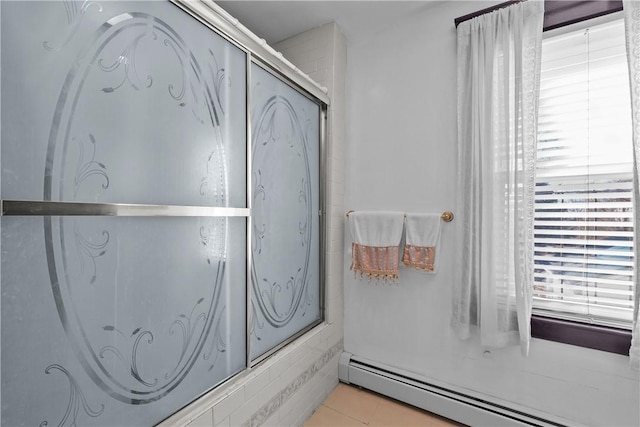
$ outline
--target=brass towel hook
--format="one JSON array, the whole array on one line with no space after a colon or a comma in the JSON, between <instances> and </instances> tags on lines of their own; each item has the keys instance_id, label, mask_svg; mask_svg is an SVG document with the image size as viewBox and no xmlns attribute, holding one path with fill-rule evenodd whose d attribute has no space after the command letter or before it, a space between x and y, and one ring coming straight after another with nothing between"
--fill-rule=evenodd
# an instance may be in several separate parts
<instances>
[{"instance_id":1,"label":"brass towel hook","mask_svg":"<svg viewBox=\"0 0 640 427\"><path fill-rule=\"evenodd\" d=\"M446 211L442 213L441 218L444 222L449 222L453 221L454 217L454 216L453 212L449 211Z\"/></svg>"}]
</instances>

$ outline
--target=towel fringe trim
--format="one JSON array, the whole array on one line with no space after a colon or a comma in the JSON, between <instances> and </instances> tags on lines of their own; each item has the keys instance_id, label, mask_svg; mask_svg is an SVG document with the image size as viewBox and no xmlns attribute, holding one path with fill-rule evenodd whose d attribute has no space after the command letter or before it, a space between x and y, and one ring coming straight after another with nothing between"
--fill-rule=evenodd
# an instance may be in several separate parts
<instances>
[{"instance_id":1,"label":"towel fringe trim","mask_svg":"<svg viewBox=\"0 0 640 427\"><path fill-rule=\"evenodd\" d=\"M359 272L361 279L366 277L369 283L373 277L377 281L381 280L385 283L397 283L399 278L399 250L398 246L377 247L362 245L356 243L352 243L352 263L350 268L354 273L356 280Z\"/></svg>"},{"instance_id":2,"label":"towel fringe trim","mask_svg":"<svg viewBox=\"0 0 640 427\"><path fill-rule=\"evenodd\" d=\"M430 247L414 246L407 243L404 248L402 263L407 267L429 272L434 272L436 249L435 247Z\"/></svg>"}]
</instances>

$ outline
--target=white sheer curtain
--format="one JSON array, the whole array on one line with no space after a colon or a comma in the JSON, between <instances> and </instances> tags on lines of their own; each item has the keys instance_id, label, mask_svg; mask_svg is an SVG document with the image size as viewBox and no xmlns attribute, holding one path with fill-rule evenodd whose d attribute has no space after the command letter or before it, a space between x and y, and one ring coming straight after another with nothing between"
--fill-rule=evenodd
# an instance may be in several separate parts
<instances>
[{"instance_id":1,"label":"white sheer curtain","mask_svg":"<svg viewBox=\"0 0 640 427\"><path fill-rule=\"evenodd\" d=\"M640 228L638 224L638 210L640 206L640 3L636 0L625 0L623 3L628 61L630 76L632 106L634 157L634 219L636 224L634 237L635 259L635 288L634 323L632 333L632 342L630 350L630 365L636 369L640 369L640 312L639 308L640 298L640 287L638 283L638 277L640 273Z\"/></svg>"},{"instance_id":2,"label":"white sheer curtain","mask_svg":"<svg viewBox=\"0 0 640 427\"><path fill-rule=\"evenodd\" d=\"M478 17L458 25L458 201L457 214L462 223L458 243L461 264L455 281L452 323L462 338L467 338L475 326L479 327L482 345L501 347L520 343L523 354L527 354L529 346L533 272L533 229L537 112L543 15L543 1L526 1Z\"/></svg>"}]
</instances>

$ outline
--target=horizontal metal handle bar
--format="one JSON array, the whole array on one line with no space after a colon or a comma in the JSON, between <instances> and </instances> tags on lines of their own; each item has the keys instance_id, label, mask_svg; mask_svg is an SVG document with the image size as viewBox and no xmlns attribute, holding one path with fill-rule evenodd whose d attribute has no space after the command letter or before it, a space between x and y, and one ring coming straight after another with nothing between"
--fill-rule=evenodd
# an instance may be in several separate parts
<instances>
[{"instance_id":1,"label":"horizontal metal handle bar","mask_svg":"<svg viewBox=\"0 0 640 427\"><path fill-rule=\"evenodd\" d=\"M445 222L449 222L453 221L454 217L454 216L453 212L449 211L444 211L441 215L441 219ZM353 210L349 210L346 214L346 215L348 218L351 213L356 212ZM404 216L406 217L407 215L405 212Z\"/></svg>"},{"instance_id":2,"label":"horizontal metal handle bar","mask_svg":"<svg viewBox=\"0 0 640 427\"><path fill-rule=\"evenodd\" d=\"M1 200L2 216L153 216L176 217L250 217L250 209L246 208L166 205L130 204L106 203L92 203L45 201L11 200Z\"/></svg>"}]
</instances>

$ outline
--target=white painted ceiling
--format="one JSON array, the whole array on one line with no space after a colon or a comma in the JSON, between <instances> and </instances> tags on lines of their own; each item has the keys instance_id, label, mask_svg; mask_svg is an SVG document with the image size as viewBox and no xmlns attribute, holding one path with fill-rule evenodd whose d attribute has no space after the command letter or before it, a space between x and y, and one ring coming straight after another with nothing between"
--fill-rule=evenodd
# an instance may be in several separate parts
<instances>
[{"instance_id":1,"label":"white painted ceiling","mask_svg":"<svg viewBox=\"0 0 640 427\"><path fill-rule=\"evenodd\" d=\"M280 1L262 0L256 1L233 0L229 1L217 1L218 4L257 35L272 45L287 38L309 29L334 21L339 25L348 41L382 29L394 21L423 8L428 7L441 2L436 0L392 1L317 1L313 0L293 1Z\"/></svg>"}]
</instances>

